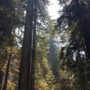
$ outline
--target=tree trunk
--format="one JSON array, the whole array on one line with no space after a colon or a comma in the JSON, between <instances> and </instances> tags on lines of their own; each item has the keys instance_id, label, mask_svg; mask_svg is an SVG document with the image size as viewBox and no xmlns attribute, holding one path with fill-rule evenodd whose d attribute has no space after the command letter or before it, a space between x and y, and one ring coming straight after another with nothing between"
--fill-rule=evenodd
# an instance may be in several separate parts
<instances>
[{"instance_id":1,"label":"tree trunk","mask_svg":"<svg viewBox=\"0 0 90 90\"><path fill-rule=\"evenodd\" d=\"M3 77L4 75L4 73L1 69L0 74L0 90L1 90L2 86Z\"/></svg>"},{"instance_id":2,"label":"tree trunk","mask_svg":"<svg viewBox=\"0 0 90 90\"><path fill-rule=\"evenodd\" d=\"M29 83L30 85L29 81L30 83L30 74L31 60L32 46L32 33L33 19L33 7L34 3L33 5L33 0L27 0L27 8L26 12L27 10L26 17L26 21L25 28L24 37L22 50L22 54L20 67L19 82L18 90L30 90Z\"/></svg>"},{"instance_id":3,"label":"tree trunk","mask_svg":"<svg viewBox=\"0 0 90 90\"><path fill-rule=\"evenodd\" d=\"M12 54L10 53L8 60L6 71L4 83L3 88L2 90L6 90L7 88L7 82L9 74L10 63Z\"/></svg>"},{"instance_id":4,"label":"tree trunk","mask_svg":"<svg viewBox=\"0 0 90 90\"><path fill-rule=\"evenodd\" d=\"M35 61L36 47L36 25L37 11L37 2L38 4L37 0L34 0L35 7L34 8L34 17L33 21L34 19L33 32L33 41L32 54L32 59L31 72L31 85L30 89L33 90L34 90L34 83L35 77L34 79L35 75L34 77L35 73Z\"/></svg>"}]
</instances>

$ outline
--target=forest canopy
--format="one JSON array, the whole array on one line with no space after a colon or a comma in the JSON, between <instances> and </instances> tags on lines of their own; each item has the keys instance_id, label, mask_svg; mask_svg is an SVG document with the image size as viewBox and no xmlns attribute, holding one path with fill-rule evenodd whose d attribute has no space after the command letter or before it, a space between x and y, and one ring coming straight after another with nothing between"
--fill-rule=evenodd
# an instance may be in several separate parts
<instances>
[{"instance_id":1,"label":"forest canopy","mask_svg":"<svg viewBox=\"0 0 90 90\"><path fill-rule=\"evenodd\" d=\"M57 0L59 3L60 8L59 13L59 18L57 19L52 20L51 16L49 15L48 8L51 5L50 0L0 0L0 90L90 90L90 36L90 0Z\"/></svg>"}]
</instances>

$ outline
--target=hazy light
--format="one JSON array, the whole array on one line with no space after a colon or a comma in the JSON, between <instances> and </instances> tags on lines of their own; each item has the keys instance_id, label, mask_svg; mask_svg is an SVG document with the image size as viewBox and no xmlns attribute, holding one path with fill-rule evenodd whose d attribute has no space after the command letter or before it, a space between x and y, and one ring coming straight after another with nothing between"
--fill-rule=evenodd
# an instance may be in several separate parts
<instances>
[{"instance_id":1,"label":"hazy light","mask_svg":"<svg viewBox=\"0 0 90 90\"><path fill-rule=\"evenodd\" d=\"M60 8L58 0L48 0L50 1L50 5L48 7L48 11L51 17L51 19L57 19L59 17L59 13L57 12L61 9Z\"/></svg>"}]
</instances>

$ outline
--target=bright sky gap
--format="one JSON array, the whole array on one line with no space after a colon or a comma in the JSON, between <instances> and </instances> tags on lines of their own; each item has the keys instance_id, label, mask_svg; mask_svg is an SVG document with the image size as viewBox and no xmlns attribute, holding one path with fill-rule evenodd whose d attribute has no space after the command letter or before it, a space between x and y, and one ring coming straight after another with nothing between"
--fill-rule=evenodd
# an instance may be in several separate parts
<instances>
[{"instance_id":1,"label":"bright sky gap","mask_svg":"<svg viewBox=\"0 0 90 90\"><path fill-rule=\"evenodd\" d=\"M58 12L60 9L59 2L56 0L48 0L50 1L50 5L48 6L48 10L49 14L51 17L51 19L57 19L59 16L59 12Z\"/></svg>"}]
</instances>

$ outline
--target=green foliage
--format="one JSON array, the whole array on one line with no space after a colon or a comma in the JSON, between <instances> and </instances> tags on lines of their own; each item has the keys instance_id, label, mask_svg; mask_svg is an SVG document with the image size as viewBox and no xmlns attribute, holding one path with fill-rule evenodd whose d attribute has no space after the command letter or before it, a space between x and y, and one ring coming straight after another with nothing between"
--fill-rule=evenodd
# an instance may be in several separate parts
<instances>
[{"instance_id":1,"label":"green foliage","mask_svg":"<svg viewBox=\"0 0 90 90\"><path fill-rule=\"evenodd\" d=\"M10 53L14 53L15 55L16 51L16 45L14 39L15 41L15 33L14 33L16 28L19 24L20 23L19 18L21 18L17 16L15 10L16 6L15 8L15 2L14 4L13 0L1 0L0 3L0 72L3 72L1 73L0 74L0 79L1 77L0 81L0 85L2 85L3 86L2 82L3 80L3 76L5 76L5 74L6 68L5 68L7 61L8 63L8 58ZM0 86L0 90L1 90L1 86ZM12 48L12 50L9 49ZM10 81L11 83L13 82L11 81ZM8 89L10 90L10 88ZM12 86L13 88L13 85Z\"/></svg>"},{"instance_id":2,"label":"green foliage","mask_svg":"<svg viewBox=\"0 0 90 90\"><path fill-rule=\"evenodd\" d=\"M0 67L1 69L3 65L5 62L6 57L7 59L7 52L8 54L7 47L11 46L9 45L14 45L14 41L13 43L14 38L12 34L12 30L16 28L15 27L17 24L17 17L15 16L14 7L15 6L11 5L10 0L8 0L5 2L2 0L0 2L0 56L1 62L0 63L1 63ZM11 6L9 5L14 6L12 8L14 9L12 9L8 6Z\"/></svg>"},{"instance_id":3,"label":"green foliage","mask_svg":"<svg viewBox=\"0 0 90 90\"><path fill-rule=\"evenodd\" d=\"M36 64L35 77L35 86L36 90L42 89L45 90L58 90L59 88L59 86L56 80L55 79L54 75L53 74L50 66L48 62L46 57L46 53L45 48L41 48L40 50L40 47L37 51L37 53L36 57L37 55L36 60Z\"/></svg>"},{"instance_id":4,"label":"green foliage","mask_svg":"<svg viewBox=\"0 0 90 90\"><path fill-rule=\"evenodd\" d=\"M68 4L67 5L68 1L59 0L61 5L63 5L63 11L62 9L63 14L61 16L58 20L58 23L60 27L62 33L63 31L67 32L64 30L69 30L70 32L70 36L68 38L68 44L64 47L62 48L61 52L61 56L60 60L61 59L63 64L62 65L63 68L65 64L68 68L69 69L74 73L75 77L75 84L76 90L87 90L90 88L88 87L89 83L88 82L90 81L89 77L89 73L90 73L88 70L89 68L88 66L90 65L89 60L89 46L88 48L90 41L89 43L90 36L89 31L90 27L89 29L90 16L89 18L90 9L89 11L90 7L90 1L88 0L70 0L72 1ZM85 24L84 22L89 22Z\"/></svg>"}]
</instances>

